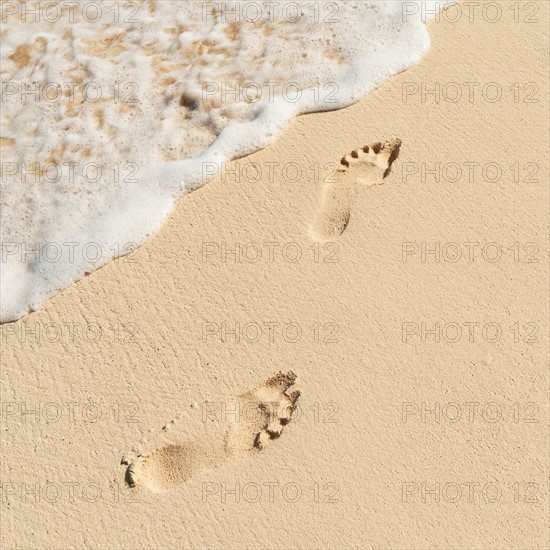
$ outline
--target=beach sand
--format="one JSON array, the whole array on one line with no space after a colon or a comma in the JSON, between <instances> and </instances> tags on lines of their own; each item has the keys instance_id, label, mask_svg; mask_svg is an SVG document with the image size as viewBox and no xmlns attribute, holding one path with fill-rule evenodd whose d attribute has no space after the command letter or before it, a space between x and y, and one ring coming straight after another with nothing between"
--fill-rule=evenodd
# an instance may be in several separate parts
<instances>
[{"instance_id":1,"label":"beach sand","mask_svg":"<svg viewBox=\"0 0 550 550\"><path fill-rule=\"evenodd\" d=\"M538 2L538 23L525 21L531 10L522 2L519 23L509 2L502 2L502 18L493 24L479 17L429 23L433 46L420 63L345 110L299 116L272 146L228 165L229 172L181 199L161 230L134 253L107 265L49 300L42 309L2 328L2 548L452 548L475 549L548 548L548 240L548 3ZM291 421L261 450L247 439L244 404L281 399L262 384L280 371L298 375L293 387L301 391ZM384 160L359 183L334 169L347 152L396 137L402 144L385 178ZM349 205L349 222L341 235L332 235L321 208ZM137 486L130 489L132 463ZM440 97L428 93L438 82ZM328 241L315 238L328 228Z\"/></svg>"}]
</instances>

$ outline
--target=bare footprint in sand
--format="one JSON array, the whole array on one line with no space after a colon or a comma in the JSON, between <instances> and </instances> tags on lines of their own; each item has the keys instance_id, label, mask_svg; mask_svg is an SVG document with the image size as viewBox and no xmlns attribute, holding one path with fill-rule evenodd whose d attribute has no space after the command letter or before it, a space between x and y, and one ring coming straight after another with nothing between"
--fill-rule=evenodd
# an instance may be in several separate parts
<instances>
[{"instance_id":1,"label":"bare footprint in sand","mask_svg":"<svg viewBox=\"0 0 550 550\"><path fill-rule=\"evenodd\" d=\"M242 459L260 451L281 435L284 427L289 423L297 401L300 395L300 391L286 392L296 381L296 375L292 372L278 374L254 390L238 396L233 403L229 404L227 410L238 411L237 415L226 415L230 421L215 425L208 436L188 443L176 443L159 448L150 454L140 455L130 463L126 472L126 481L131 486L139 485L158 492L172 489L204 470L219 467L226 463Z\"/></svg>"},{"instance_id":2,"label":"bare footprint in sand","mask_svg":"<svg viewBox=\"0 0 550 550\"><path fill-rule=\"evenodd\" d=\"M324 190L320 211L311 228L314 239L330 240L342 234L348 225L352 206L358 194L375 185L381 185L389 173L393 162L398 156L401 141L396 138L384 143L375 143L350 152L341 159L339 167L331 181Z\"/></svg>"}]
</instances>

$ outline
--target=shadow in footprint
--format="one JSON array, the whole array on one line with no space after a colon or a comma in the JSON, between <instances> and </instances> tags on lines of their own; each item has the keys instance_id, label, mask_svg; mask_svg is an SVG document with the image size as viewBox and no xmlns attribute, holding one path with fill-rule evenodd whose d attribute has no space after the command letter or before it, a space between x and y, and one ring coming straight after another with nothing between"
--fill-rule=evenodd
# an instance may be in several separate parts
<instances>
[{"instance_id":1,"label":"shadow in footprint","mask_svg":"<svg viewBox=\"0 0 550 550\"><path fill-rule=\"evenodd\" d=\"M375 185L381 185L390 172L392 163L398 157L401 141L396 138L384 143L375 143L350 152L341 159L340 164L331 181L326 186L323 192L321 208L311 227L312 236L316 239L323 240L331 240L342 234L349 223L352 206L358 194Z\"/></svg>"},{"instance_id":2,"label":"shadow in footprint","mask_svg":"<svg viewBox=\"0 0 550 550\"><path fill-rule=\"evenodd\" d=\"M253 390L237 397L227 410L238 411L237 415L230 415L231 421L216 427L214 433L191 442L166 445L149 454L139 456L129 464L124 477L129 486L139 485L154 491L164 491L176 487L201 471L219 467L226 463L242 459L263 449L282 434L284 427L289 423L297 401L300 395L300 391L286 392L296 381L296 375L292 372L278 374Z\"/></svg>"}]
</instances>

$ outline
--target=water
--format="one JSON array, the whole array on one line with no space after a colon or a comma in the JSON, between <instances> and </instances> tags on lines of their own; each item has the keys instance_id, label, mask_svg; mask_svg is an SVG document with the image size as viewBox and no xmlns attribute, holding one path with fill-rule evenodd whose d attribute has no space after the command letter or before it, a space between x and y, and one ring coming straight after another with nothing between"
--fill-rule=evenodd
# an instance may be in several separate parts
<instances>
[{"instance_id":1,"label":"water","mask_svg":"<svg viewBox=\"0 0 550 550\"><path fill-rule=\"evenodd\" d=\"M227 2L167 1L69 3L62 0L55 2L2 3L3 30L1 55L2 107L0 136L2 148L1 199L1 322L12 321L36 309L52 295L116 257L129 252L159 228L177 198L207 182L223 163L267 146L297 114L340 108L354 103L395 74L415 64L430 45L422 15L441 8L448 2L373 1Z\"/></svg>"}]
</instances>

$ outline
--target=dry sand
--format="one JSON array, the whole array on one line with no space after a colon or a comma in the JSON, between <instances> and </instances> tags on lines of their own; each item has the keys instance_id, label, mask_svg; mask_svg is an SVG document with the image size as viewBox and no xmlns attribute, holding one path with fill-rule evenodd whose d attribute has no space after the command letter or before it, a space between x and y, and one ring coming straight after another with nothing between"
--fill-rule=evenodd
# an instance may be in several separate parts
<instances>
[{"instance_id":1,"label":"dry sand","mask_svg":"<svg viewBox=\"0 0 550 550\"><path fill-rule=\"evenodd\" d=\"M420 64L396 77L361 102L345 110L299 117L271 147L232 164L242 175L220 177L181 200L160 232L130 257L114 262L57 295L43 309L2 328L2 548L447 548L475 549L548 548L548 243L548 3L521 2L521 22L514 22L513 2L504 2L501 20L490 24L482 16L430 23L433 46ZM382 183L338 200L351 206L347 228L328 243L313 240L323 194L330 196L322 181L346 152L397 136L403 144L387 178L373 172L365 183ZM266 448L243 438L251 423L218 415L240 404L281 400L261 385L279 371L295 371L300 395L292 420L277 439L262 435ZM420 87L438 84L446 98L422 97ZM134 489L126 487L128 462L141 471ZM262 167L259 181L251 182L243 172L251 162ZM538 4L538 24L522 21ZM244 247L240 263L229 253L239 244ZM430 171L438 162L443 172L438 182ZM466 83L478 83L471 101ZM296 165L304 172L298 183L293 181ZM462 89L463 97L455 103L456 85ZM438 242L440 259L429 253ZM490 102L499 86L502 99ZM431 331L439 323L439 343ZM231 333L239 324L240 339Z\"/></svg>"}]
</instances>

